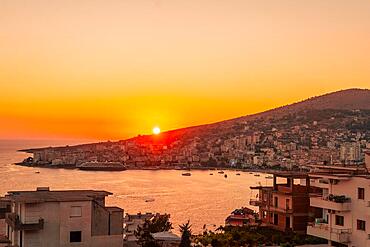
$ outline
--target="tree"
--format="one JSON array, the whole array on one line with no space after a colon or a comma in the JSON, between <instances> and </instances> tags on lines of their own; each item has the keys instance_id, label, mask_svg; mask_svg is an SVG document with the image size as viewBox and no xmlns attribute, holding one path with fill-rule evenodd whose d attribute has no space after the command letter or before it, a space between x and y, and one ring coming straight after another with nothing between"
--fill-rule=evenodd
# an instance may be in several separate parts
<instances>
[{"instance_id":1,"label":"tree","mask_svg":"<svg viewBox=\"0 0 370 247\"><path fill-rule=\"evenodd\" d=\"M191 225L189 220L187 223L180 225L179 224L180 231L182 235L181 237L181 241L179 247L190 247L191 245L191 241L190 239L192 235Z\"/></svg>"},{"instance_id":2,"label":"tree","mask_svg":"<svg viewBox=\"0 0 370 247\"><path fill-rule=\"evenodd\" d=\"M162 215L157 214L151 219L146 219L143 225L144 226L138 226L136 231L134 233L135 235L138 239L138 244L143 247L157 247L158 245L155 241L151 234L159 232L168 231L172 229L172 223L169 221L170 215L166 214Z\"/></svg>"}]
</instances>

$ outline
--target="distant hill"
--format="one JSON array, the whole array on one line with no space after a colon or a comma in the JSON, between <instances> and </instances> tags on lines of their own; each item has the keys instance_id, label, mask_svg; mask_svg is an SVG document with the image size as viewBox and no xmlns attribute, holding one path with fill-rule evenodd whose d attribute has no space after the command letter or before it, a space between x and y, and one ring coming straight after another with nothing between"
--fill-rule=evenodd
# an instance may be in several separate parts
<instances>
[{"instance_id":1,"label":"distant hill","mask_svg":"<svg viewBox=\"0 0 370 247\"><path fill-rule=\"evenodd\" d=\"M327 109L350 110L355 110L359 109L364 110L370 110L370 89L348 89L344 90L338 91L310 98L299 102L280 107L260 113L253 115L258 117L275 115L284 114L296 113L304 110L323 110Z\"/></svg>"},{"instance_id":2,"label":"distant hill","mask_svg":"<svg viewBox=\"0 0 370 247\"><path fill-rule=\"evenodd\" d=\"M329 93L319 96L312 97L302 101L295 103L283 106L259 113L240 117L204 125L194 126L169 131L161 133L161 138L169 140L182 139L191 139L196 136L200 137L219 136L225 134L239 132L232 129L236 130L235 126L240 124L260 118L281 118L289 114L296 114L304 111L341 110L370 110L370 89L361 89L353 88ZM146 135L133 138L132 139L145 142L149 141L153 138L159 138L151 135Z\"/></svg>"}]
</instances>

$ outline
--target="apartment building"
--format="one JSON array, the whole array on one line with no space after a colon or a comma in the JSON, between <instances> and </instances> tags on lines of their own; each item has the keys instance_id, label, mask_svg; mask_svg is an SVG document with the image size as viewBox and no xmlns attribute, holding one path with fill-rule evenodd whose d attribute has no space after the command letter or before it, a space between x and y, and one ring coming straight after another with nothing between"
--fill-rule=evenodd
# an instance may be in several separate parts
<instances>
[{"instance_id":1,"label":"apartment building","mask_svg":"<svg viewBox=\"0 0 370 247\"><path fill-rule=\"evenodd\" d=\"M123 246L123 209L116 207L109 207L105 206L105 197L112 194L106 191L86 190L76 190L52 191L47 187L43 187L33 191L14 191L8 192L3 199L10 202L10 213L6 213L5 220L5 230L10 246L26 247L39 246L101 246Z\"/></svg>"},{"instance_id":2,"label":"apartment building","mask_svg":"<svg viewBox=\"0 0 370 247\"><path fill-rule=\"evenodd\" d=\"M310 206L321 210L320 216L310 223L307 229L308 234L314 236L327 239L330 246L346 246L355 247L370 246L370 153L366 153L366 167L348 167L326 166L316 166L309 175L311 180L311 185L320 189L319 194L312 194L310 198Z\"/></svg>"},{"instance_id":3,"label":"apartment building","mask_svg":"<svg viewBox=\"0 0 370 247\"><path fill-rule=\"evenodd\" d=\"M361 150L360 143L358 142L345 142L347 143L343 143L340 148L340 158L342 162L350 163L351 162L357 162L361 160Z\"/></svg>"},{"instance_id":4,"label":"apartment building","mask_svg":"<svg viewBox=\"0 0 370 247\"><path fill-rule=\"evenodd\" d=\"M277 172L273 174L273 186L254 186L250 188L253 190L258 190L258 196L254 199L250 199L250 205L259 207L259 217L264 225L266 225L281 231L292 231L301 233L305 233L309 217L309 192L311 191L308 174L289 172ZM300 180L305 180L306 185L300 185Z\"/></svg>"},{"instance_id":5,"label":"apartment building","mask_svg":"<svg viewBox=\"0 0 370 247\"><path fill-rule=\"evenodd\" d=\"M136 247L138 246L137 241L138 240L134 233L137 230L138 226L143 226L146 220L149 220L153 218L156 214L151 213L147 213L141 214L143 213L139 213L137 214L126 214L125 218L124 219L124 228L123 232L124 236L124 246L129 247Z\"/></svg>"}]
</instances>

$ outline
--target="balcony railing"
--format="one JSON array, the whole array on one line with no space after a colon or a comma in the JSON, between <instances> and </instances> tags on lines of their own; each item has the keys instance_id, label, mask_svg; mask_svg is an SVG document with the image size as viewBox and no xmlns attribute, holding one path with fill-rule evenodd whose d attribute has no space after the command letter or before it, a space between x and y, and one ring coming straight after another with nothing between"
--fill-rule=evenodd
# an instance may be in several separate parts
<instances>
[{"instance_id":1,"label":"balcony railing","mask_svg":"<svg viewBox=\"0 0 370 247\"><path fill-rule=\"evenodd\" d=\"M249 204L253 206L259 206L257 207L262 206L264 205L264 202L258 199L250 199Z\"/></svg>"},{"instance_id":2,"label":"balcony railing","mask_svg":"<svg viewBox=\"0 0 370 247\"><path fill-rule=\"evenodd\" d=\"M272 211L284 213L289 213L287 214L292 213L293 213L293 209L289 208L283 208L274 206L270 206L270 210Z\"/></svg>"},{"instance_id":3,"label":"balcony railing","mask_svg":"<svg viewBox=\"0 0 370 247\"><path fill-rule=\"evenodd\" d=\"M351 229L345 229L331 228L328 224L324 223L309 223L307 227L307 234L310 235L334 241L340 243L346 243L350 242Z\"/></svg>"},{"instance_id":4,"label":"balcony railing","mask_svg":"<svg viewBox=\"0 0 370 247\"><path fill-rule=\"evenodd\" d=\"M43 219L39 219L37 222L27 223L22 223L18 215L14 213L7 213L5 219L6 223L10 226L16 231L23 230L27 231L28 230L39 230L43 229L44 224L44 220Z\"/></svg>"},{"instance_id":5,"label":"balcony railing","mask_svg":"<svg viewBox=\"0 0 370 247\"><path fill-rule=\"evenodd\" d=\"M287 193L292 193L292 188L285 185L277 185L277 187L276 187L278 192Z\"/></svg>"},{"instance_id":6,"label":"balcony railing","mask_svg":"<svg viewBox=\"0 0 370 247\"><path fill-rule=\"evenodd\" d=\"M350 198L349 198L342 196L332 196L334 195L328 196L323 196L320 194L311 194L310 197L310 206L315 207L329 209L339 211L350 211L351 209L351 203Z\"/></svg>"}]
</instances>

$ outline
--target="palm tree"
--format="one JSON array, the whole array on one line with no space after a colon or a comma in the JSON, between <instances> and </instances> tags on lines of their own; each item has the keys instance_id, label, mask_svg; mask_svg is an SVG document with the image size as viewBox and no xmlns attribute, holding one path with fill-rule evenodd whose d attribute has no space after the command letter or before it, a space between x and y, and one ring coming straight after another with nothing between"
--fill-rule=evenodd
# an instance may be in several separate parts
<instances>
[{"instance_id":1,"label":"palm tree","mask_svg":"<svg viewBox=\"0 0 370 247\"><path fill-rule=\"evenodd\" d=\"M188 222L184 224L180 225L179 224L180 231L182 235L181 237L181 241L179 247L190 247L191 245L191 241L190 239L192 235L191 225L189 219Z\"/></svg>"}]
</instances>

